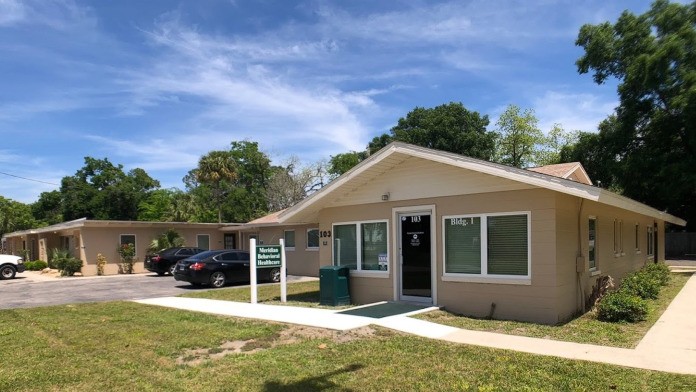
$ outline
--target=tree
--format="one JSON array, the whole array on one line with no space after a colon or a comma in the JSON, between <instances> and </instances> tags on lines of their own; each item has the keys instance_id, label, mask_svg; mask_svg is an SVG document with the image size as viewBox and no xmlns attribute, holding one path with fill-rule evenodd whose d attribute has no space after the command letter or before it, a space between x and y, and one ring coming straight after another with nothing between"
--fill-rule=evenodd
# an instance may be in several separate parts
<instances>
[{"instance_id":1,"label":"tree","mask_svg":"<svg viewBox=\"0 0 696 392\"><path fill-rule=\"evenodd\" d=\"M51 225L59 223L63 221L62 208L62 194L56 190L49 192L42 192L39 198L35 203L31 204L31 210L33 215L36 220L47 225Z\"/></svg>"},{"instance_id":2,"label":"tree","mask_svg":"<svg viewBox=\"0 0 696 392\"><path fill-rule=\"evenodd\" d=\"M147 196L149 192L159 187L159 182L151 178L143 169L137 168L125 173L122 165L113 165L107 158L101 159L85 157L85 165L72 176L64 177L61 182L62 208L63 219L70 220L86 217L94 219L117 220L137 220L139 203Z\"/></svg>"},{"instance_id":3,"label":"tree","mask_svg":"<svg viewBox=\"0 0 696 392\"><path fill-rule=\"evenodd\" d=\"M368 156L367 152L363 151L362 152L350 151L352 152L338 154L331 157L329 161L328 174L333 178L338 177L351 169L362 161L365 160Z\"/></svg>"},{"instance_id":4,"label":"tree","mask_svg":"<svg viewBox=\"0 0 696 392\"><path fill-rule=\"evenodd\" d=\"M495 135L485 129L490 122L487 116L468 110L460 103L451 103L431 108L416 107L403 118L399 119L397 125L390 130L391 135L384 134L374 138L368 147L371 154L383 147L391 141L400 141L421 146L455 153L485 160L490 160L495 148Z\"/></svg>"},{"instance_id":5,"label":"tree","mask_svg":"<svg viewBox=\"0 0 696 392\"><path fill-rule=\"evenodd\" d=\"M538 127L538 119L536 118L532 109L526 109L521 114L519 106L509 105L501 115L496 123L498 136L496 142L496 148L495 161L505 164L521 168L527 167L535 165L538 159L538 152L540 148L546 141L544 135Z\"/></svg>"},{"instance_id":6,"label":"tree","mask_svg":"<svg viewBox=\"0 0 696 392\"><path fill-rule=\"evenodd\" d=\"M268 211L278 211L292 206L303 200L310 194L322 188L327 181L327 175L324 162L320 162L306 166L301 166L299 158L293 156L285 166L273 167L273 174L270 179L267 188Z\"/></svg>"},{"instance_id":7,"label":"tree","mask_svg":"<svg viewBox=\"0 0 696 392\"><path fill-rule=\"evenodd\" d=\"M602 137L611 149L605 152L617 160L617 181L625 195L686 219L692 228L696 227L696 132L696 20L696 3L684 5L658 0L643 15L635 15L627 11L623 12L615 24L607 22L596 25L587 24L581 27L576 43L586 51L576 62L580 74L593 72L594 82L601 84L612 78L617 79L620 103L616 110L616 126Z\"/></svg>"},{"instance_id":8,"label":"tree","mask_svg":"<svg viewBox=\"0 0 696 392\"><path fill-rule=\"evenodd\" d=\"M225 221L230 222L245 222L267 214L268 205L266 189L272 172L269 157L258 149L258 143L246 141L233 141L229 150L211 152L201 159L197 168L189 172L183 179L187 192L190 196L191 206L190 212L191 220L199 222Z\"/></svg>"},{"instance_id":9,"label":"tree","mask_svg":"<svg viewBox=\"0 0 696 392\"><path fill-rule=\"evenodd\" d=\"M198 182L206 185L211 189L214 203L217 207L218 222L222 223L222 213L223 203L230 183L238 177L237 166L230 151L212 151L200 158L197 169L194 170L194 174Z\"/></svg>"},{"instance_id":10,"label":"tree","mask_svg":"<svg viewBox=\"0 0 696 392\"><path fill-rule=\"evenodd\" d=\"M0 196L0 235L16 231L29 229L37 226L38 222L34 218L29 205L9 199Z\"/></svg>"},{"instance_id":11,"label":"tree","mask_svg":"<svg viewBox=\"0 0 696 392\"><path fill-rule=\"evenodd\" d=\"M555 164L561 163L561 151L567 146L574 146L578 141L579 131L568 132L564 130L560 124L555 124L549 132L544 138L543 142L540 148L536 153L535 165L540 166Z\"/></svg>"}]
</instances>

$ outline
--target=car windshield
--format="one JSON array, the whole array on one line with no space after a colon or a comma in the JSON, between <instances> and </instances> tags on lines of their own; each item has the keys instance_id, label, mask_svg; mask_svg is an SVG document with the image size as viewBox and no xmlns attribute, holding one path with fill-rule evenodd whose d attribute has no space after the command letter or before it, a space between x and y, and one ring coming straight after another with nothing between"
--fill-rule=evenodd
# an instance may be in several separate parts
<instances>
[{"instance_id":1,"label":"car windshield","mask_svg":"<svg viewBox=\"0 0 696 392\"><path fill-rule=\"evenodd\" d=\"M219 253L219 251L205 251L194 255L187 258L187 260L192 260L197 261L205 259L215 255Z\"/></svg>"}]
</instances>

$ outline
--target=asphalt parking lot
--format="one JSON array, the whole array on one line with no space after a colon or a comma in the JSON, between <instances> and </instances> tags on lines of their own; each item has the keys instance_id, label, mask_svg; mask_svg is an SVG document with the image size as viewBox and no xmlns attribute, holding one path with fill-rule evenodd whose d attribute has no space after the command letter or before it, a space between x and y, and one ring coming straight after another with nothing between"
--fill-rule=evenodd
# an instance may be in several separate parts
<instances>
[{"instance_id":1,"label":"asphalt parking lot","mask_svg":"<svg viewBox=\"0 0 696 392\"><path fill-rule=\"evenodd\" d=\"M142 299L167 296L173 296L194 291L211 290L207 287L195 287L185 282L176 281L170 276L158 276L154 274L140 274L107 276L95 277L49 278L37 276L35 272L18 273L16 278L11 280L0 280L0 309L24 308L78 303ZM299 280L303 277L288 276L288 282Z\"/></svg>"}]
</instances>

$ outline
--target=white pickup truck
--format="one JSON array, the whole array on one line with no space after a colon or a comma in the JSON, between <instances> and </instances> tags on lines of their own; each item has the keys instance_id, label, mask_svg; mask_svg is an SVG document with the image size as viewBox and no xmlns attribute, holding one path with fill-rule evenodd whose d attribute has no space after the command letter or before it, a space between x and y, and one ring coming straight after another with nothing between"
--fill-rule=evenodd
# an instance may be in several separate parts
<instances>
[{"instance_id":1,"label":"white pickup truck","mask_svg":"<svg viewBox=\"0 0 696 392\"><path fill-rule=\"evenodd\" d=\"M25 272L25 266L21 257L12 255L8 255L2 254L0 257L0 278L1 280L14 278L17 272Z\"/></svg>"}]
</instances>

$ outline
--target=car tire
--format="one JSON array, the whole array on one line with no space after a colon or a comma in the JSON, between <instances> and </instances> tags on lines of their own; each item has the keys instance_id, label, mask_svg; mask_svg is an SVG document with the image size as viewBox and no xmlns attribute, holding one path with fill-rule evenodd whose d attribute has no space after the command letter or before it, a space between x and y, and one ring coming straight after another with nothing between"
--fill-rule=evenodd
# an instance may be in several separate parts
<instances>
[{"instance_id":1,"label":"car tire","mask_svg":"<svg viewBox=\"0 0 696 392\"><path fill-rule=\"evenodd\" d=\"M14 266L10 265L3 265L0 269L0 279L12 279L15 277L16 273L16 269Z\"/></svg>"},{"instance_id":2,"label":"car tire","mask_svg":"<svg viewBox=\"0 0 696 392\"><path fill-rule=\"evenodd\" d=\"M275 283L276 283L280 282L281 278L281 273L279 268L272 268L269 272L269 281Z\"/></svg>"},{"instance_id":3,"label":"car tire","mask_svg":"<svg viewBox=\"0 0 696 392\"><path fill-rule=\"evenodd\" d=\"M222 272L217 271L212 273L209 280L211 286L215 288L220 288L226 285L226 278L224 273Z\"/></svg>"},{"instance_id":4,"label":"car tire","mask_svg":"<svg viewBox=\"0 0 696 392\"><path fill-rule=\"evenodd\" d=\"M176 263L174 263L169 266L168 271L169 275L173 276L176 269Z\"/></svg>"}]
</instances>

